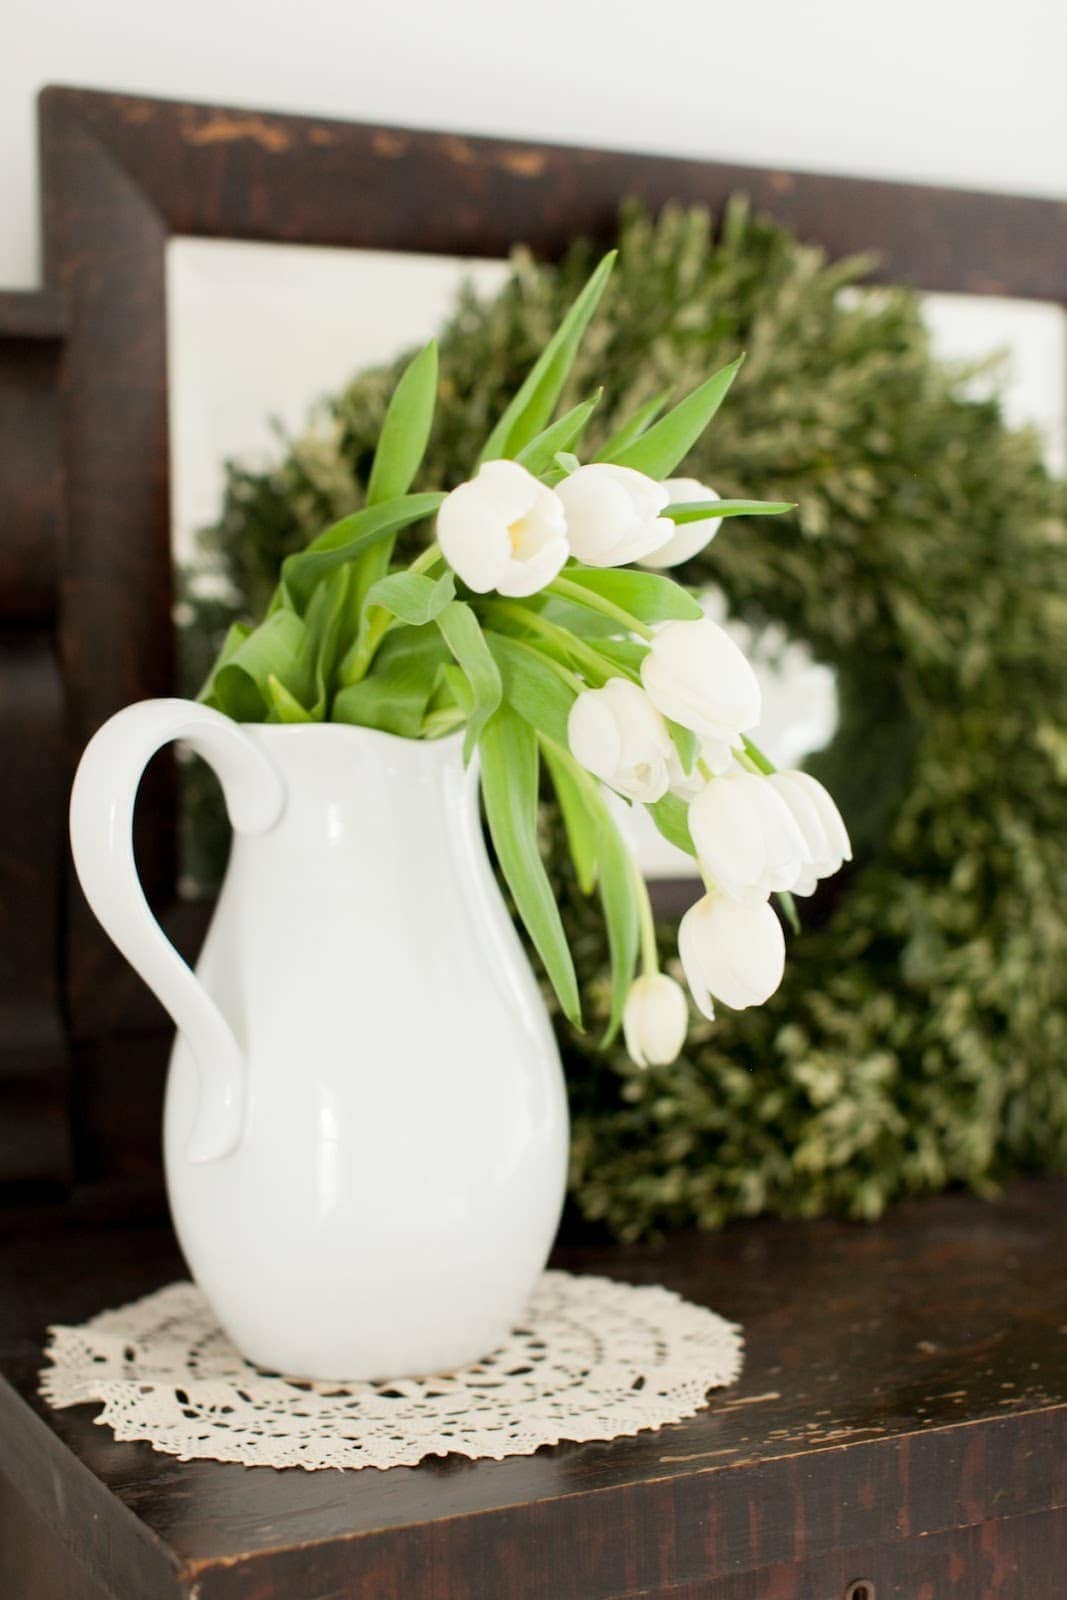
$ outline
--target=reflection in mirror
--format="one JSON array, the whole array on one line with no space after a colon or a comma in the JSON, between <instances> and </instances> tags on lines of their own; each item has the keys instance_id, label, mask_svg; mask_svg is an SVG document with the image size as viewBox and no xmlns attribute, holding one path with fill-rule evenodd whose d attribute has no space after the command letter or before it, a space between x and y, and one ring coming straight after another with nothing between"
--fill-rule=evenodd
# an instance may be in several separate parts
<instances>
[{"instance_id":1,"label":"reflection in mirror","mask_svg":"<svg viewBox=\"0 0 1067 1600\"><path fill-rule=\"evenodd\" d=\"M282 437L301 434L317 401L339 392L358 371L386 362L437 333L453 309L462 283L469 280L480 293L493 294L509 272L505 261L177 237L168 241L166 271L170 425L172 548L177 561L184 563L194 556L196 531L216 521L223 498L227 460L265 469L283 454Z\"/></svg>"},{"instance_id":2,"label":"reflection in mirror","mask_svg":"<svg viewBox=\"0 0 1067 1600\"><path fill-rule=\"evenodd\" d=\"M172 485L172 544L176 561L184 565L194 557L196 531L216 521L223 499L226 461L262 469L283 457L286 439L303 433L315 402L339 392L355 373L393 358L437 332L452 310L464 280L485 296L498 291L509 270L504 261L176 237L167 246L167 285ZM1067 460L1067 313L1058 306L986 297L936 294L922 298L936 353L954 362L985 365L968 383L976 398L999 391L1010 425L1037 427L1052 471L1062 471ZM725 615L721 594L706 595L708 613L725 622L755 664L764 693L765 718L756 738L781 765L798 764L832 740L837 722L837 690L833 669L814 660L806 640L790 638L777 623L757 631ZM692 863L662 839L642 813L632 836L638 859L650 878L690 875ZM878 295L879 289L847 289L844 296Z\"/></svg>"},{"instance_id":3,"label":"reflection in mirror","mask_svg":"<svg viewBox=\"0 0 1067 1600\"><path fill-rule=\"evenodd\" d=\"M929 330L935 355L964 369L977 365L982 368L967 379L964 393L977 400L999 395L1007 424L1012 428L1033 427L1039 433L1049 471L1061 475L1067 467L1067 310L1057 304L989 296L933 293L921 295L923 317ZM848 288L840 291L843 304L880 295L881 289Z\"/></svg>"},{"instance_id":4,"label":"reflection in mirror","mask_svg":"<svg viewBox=\"0 0 1067 1600\"><path fill-rule=\"evenodd\" d=\"M1067 467L1067 311L1055 304L991 297L937 293L922 295L922 310L937 356L962 367L982 366L963 386L970 398L983 399L999 394L1008 425L1015 428L1033 427L1039 435L1049 470L1061 475ZM711 591L704 599L708 614L726 625L755 668L763 696L763 720L753 737L778 766L804 766L806 758L827 747L837 728L838 700L834 669L813 659L806 641L791 639L777 622L758 630L726 616L722 595ZM619 802L616 810L648 879L692 878L695 874L693 860L660 836L645 811ZM842 289L845 302L881 293L878 289Z\"/></svg>"}]
</instances>

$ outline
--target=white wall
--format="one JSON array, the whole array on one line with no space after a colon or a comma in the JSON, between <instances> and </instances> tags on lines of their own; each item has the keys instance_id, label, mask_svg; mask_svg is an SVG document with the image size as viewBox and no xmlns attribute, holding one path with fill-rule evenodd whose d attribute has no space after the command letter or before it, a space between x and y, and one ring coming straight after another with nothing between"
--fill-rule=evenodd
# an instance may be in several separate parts
<instances>
[{"instance_id":1,"label":"white wall","mask_svg":"<svg viewBox=\"0 0 1067 1600\"><path fill-rule=\"evenodd\" d=\"M1060 196L1067 195L1066 5L1063 0L1016 0L1010 7L979 0L653 0L399 0L180 0L15 0L6 12L0 86L0 287L33 286L38 273L34 95L41 84L55 82L363 119L552 139Z\"/></svg>"}]
</instances>

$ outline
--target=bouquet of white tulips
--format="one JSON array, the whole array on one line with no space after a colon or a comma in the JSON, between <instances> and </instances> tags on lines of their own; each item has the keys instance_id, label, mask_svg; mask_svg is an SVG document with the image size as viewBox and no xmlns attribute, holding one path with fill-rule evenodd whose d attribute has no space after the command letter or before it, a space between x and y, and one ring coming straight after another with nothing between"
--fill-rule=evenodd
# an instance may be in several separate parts
<instances>
[{"instance_id":1,"label":"bouquet of white tulips","mask_svg":"<svg viewBox=\"0 0 1067 1600\"><path fill-rule=\"evenodd\" d=\"M437 388L437 348L428 344L405 370L387 409L362 509L336 523L284 562L269 613L259 625L232 627L200 698L238 721L343 722L430 740L464 729L464 754L478 753L484 808L500 868L567 1018L582 1026L574 965L537 845L537 810L542 763L558 798L578 883L602 902L612 958L612 1004L605 1045L623 1028L629 1054L641 1066L671 1062L685 1042L688 1008L683 988L660 970L648 891L615 821L605 788L646 809L662 833L697 860L707 890L679 928L679 956L695 1003L710 1019L715 999L732 1009L761 1004L778 988L784 969L784 933L770 896L795 925L792 895L807 894L851 854L845 826L827 790L804 772L777 772L749 736L761 717L760 687L743 653L686 589L662 573L705 547L725 518L789 511L788 503L720 499L701 483L672 475L713 418L741 362L719 370L669 410L666 395L642 408L584 464L578 452L598 396L555 415L571 364L612 269L613 254L601 262L486 441L471 478L450 492L410 492L430 435ZM436 517L436 536L408 566L392 562L399 531Z\"/></svg>"}]
</instances>

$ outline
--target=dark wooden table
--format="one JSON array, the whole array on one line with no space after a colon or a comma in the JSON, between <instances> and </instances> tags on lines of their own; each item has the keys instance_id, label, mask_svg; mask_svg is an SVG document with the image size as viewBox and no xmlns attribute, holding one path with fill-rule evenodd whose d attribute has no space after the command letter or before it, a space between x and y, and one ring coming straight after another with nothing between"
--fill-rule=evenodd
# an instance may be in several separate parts
<instances>
[{"instance_id":1,"label":"dark wooden table","mask_svg":"<svg viewBox=\"0 0 1067 1600\"><path fill-rule=\"evenodd\" d=\"M117 1444L87 1406L51 1414L34 1393L46 1324L77 1321L179 1276L182 1263L166 1230L6 1220L0 1246L0 1574L2 1600L168 1600L638 1600L987 1600L1058 1600L1067 1593L1067 1184L1017 1185L998 1204L957 1196L904 1206L879 1225L749 1223L713 1237L688 1234L656 1247L568 1247L558 1264L640 1282L661 1281L745 1324L749 1349L743 1381L690 1421L611 1444L566 1445L496 1464L450 1459L408 1470L310 1473L177 1461L142 1445Z\"/></svg>"}]
</instances>

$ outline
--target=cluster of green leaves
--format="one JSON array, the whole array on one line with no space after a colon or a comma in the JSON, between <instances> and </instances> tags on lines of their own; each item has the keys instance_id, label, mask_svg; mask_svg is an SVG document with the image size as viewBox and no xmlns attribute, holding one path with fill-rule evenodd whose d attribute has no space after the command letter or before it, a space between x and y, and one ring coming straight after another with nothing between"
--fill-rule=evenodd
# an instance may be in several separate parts
<instances>
[{"instance_id":1,"label":"cluster of green leaves","mask_svg":"<svg viewBox=\"0 0 1067 1600\"><path fill-rule=\"evenodd\" d=\"M410 738L434 738L464 726L464 759L479 749L484 808L500 869L566 1018L579 1030L583 1019L578 983L561 916L539 851L538 814L542 752L568 820L568 836L586 895L599 886L611 957L612 1001L604 1045L615 1039L635 967L643 888L599 787L571 758L567 722L576 694L621 673L636 677L641 650L630 636L655 621L703 614L689 593L664 576L586 568L575 561L541 595L503 602L466 593L447 567L434 543L409 565L389 570L397 534L437 512L444 492L409 493L431 436L438 386L437 346L431 341L401 373L383 418L362 508L344 515L281 560L279 580L261 623L233 622L199 693L203 702L238 720L295 724L334 721ZM599 393L556 416L559 399L616 260L612 251L597 265L489 435L477 461L511 459L553 483L578 464L574 454L595 411ZM626 421L604 444L597 459L634 467L659 480L671 474L716 414L741 363L739 358L703 382L663 415L666 397ZM712 502L706 499L677 507L679 520L787 511L790 506L752 501ZM698 754L695 738L679 727L673 731L687 772ZM680 828L668 804L654 813L672 838Z\"/></svg>"},{"instance_id":2,"label":"cluster of green leaves","mask_svg":"<svg viewBox=\"0 0 1067 1600\"><path fill-rule=\"evenodd\" d=\"M1062 910L1067 877L1067 529L1064 487L1048 478L1035 439L1006 429L996 401L971 398L961 374L934 361L915 296L899 290L842 298L865 264L834 262L736 204L716 238L704 213L669 207L655 222L634 209L621 222L617 271L560 398L564 412L601 387L582 448L595 455L629 418L660 414L663 391L692 389L744 347L748 358L713 429L693 446L684 469L730 496L752 484L799 507L788 519L746 524L744 537L717 540L681 576L720 585L737 615L781 622L837 671L841 721L833 746L815 767L840 800L859 848L855 865L807 915L781 990L767 1007L698 1024L674 1065L635 1073L620 1050L605 1060L561 1021L574 1117L573 1191L584 1212L628 1236L650 1228L754 1213L875 1215L892 1197L964 1182L985 1190L1011 1170L1067 1168L1067 923ZM191 620L183 635L190 684L197 684L234 615L265 613L281 558L363 503L374 450L399 368L361 374L268 474L232 468L220 523L205 539L205 563L232 585L231 599L190 592ZM591 251L579 245L558 268L517 257L513 279L491 302L466 294L440 340L442 385L435 427L415 488L450 487L467 476L484 440L590 271ZM610 952L600 909L588 896L594 837L563 783L558 799L545 787L539 816L551 880L591 1022L611 1016ZM214 837L215 817L198 789L188 815L200 862ZM416 552L416 531L401 532L397 553Z\"/></svg>"}]
</instances>

